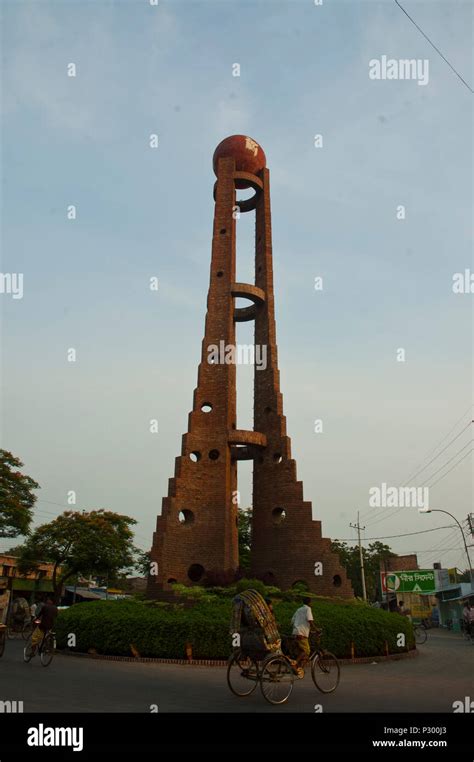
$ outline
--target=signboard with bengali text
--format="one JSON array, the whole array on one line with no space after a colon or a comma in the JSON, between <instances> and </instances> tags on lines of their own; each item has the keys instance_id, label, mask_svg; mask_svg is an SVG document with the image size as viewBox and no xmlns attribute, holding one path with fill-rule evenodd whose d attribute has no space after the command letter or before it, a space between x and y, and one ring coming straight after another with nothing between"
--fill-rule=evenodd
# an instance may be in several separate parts
<instances>
[{"instance_id":1,"label":"signboard with bengali text","mask_svg":"<svg viewBox=\"0 0 474 762\"><path fill-rule=\"evenodd\" d=\"M427 570L420 569L416 570L381 572L381 584L383 593L410 593L429 594L434 592L436 587L434 570Z\"/></svg>"}]
</instances>

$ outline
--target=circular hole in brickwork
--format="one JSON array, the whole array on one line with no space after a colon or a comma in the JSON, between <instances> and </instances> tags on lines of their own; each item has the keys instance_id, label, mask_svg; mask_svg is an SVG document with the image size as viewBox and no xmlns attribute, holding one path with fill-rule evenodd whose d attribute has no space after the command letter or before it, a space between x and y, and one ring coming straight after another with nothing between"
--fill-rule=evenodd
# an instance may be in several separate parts
<instances>
[{"instance_id":1,"label":"circular hole in brickwork","mask_svg":"<svg viewBox=\"0 0 474 762\"><path fill-rule=\"evenodd\" d=\"M205 413L210 413L212 410L212 406L210 403L206 402L204 402L201 407L201 411Z\"/></svg>"},{"instance_id":2,"label":"circular hole in brickwork","mask_svg":"<svg viewBox=\"0 0 474 762\"><path fill-rule=\"evenodd\" d=\"M276 453L273 455L273 459L275 463L281 463L283 460L283 458L281 454L280 453Z\"/></svg>"},{"instance_id":3,"label":"circular hole in brickwork","mask_svg":"<svg viewBox=\"0 0 474 762\"><path fill-rule=\"evenodd\" d=\"M238 205L240 201L249 200L249 199L254 197L255 193L254 189L250 187L242 189L239 188L240 194L241 194L239 199L236 199L236 204Z\"/></svg>"},{"instance_id":4,"label":"circular hole in brickwork","mask_svg":"<svg viewBox=\"0 0 474 762\"><path fill-rule=\"evenodd\" d=\"M198 462L201 458L201 453L198 451L194 451L189 454L189 457L192 462Z\"/></svg>"},{"instance_id":5,"label":"circular hole in brickwork","mask_svg":"<svg viewBox=\"0 0 474 762\"><path fill-rule=\"evenodd\" d=\"M182 524L187 524L185 525L192 524L194 521L194 513L187 509L183 509L185 510L180 511L178 515L179 522Z\"/></svg>"},{"instance_id":6,"label":"circular hole in brickwork","mask_svg":"<svg viewBox=\"0 0 474 762\"><path fill-rule=\"evenodd\" d=\"M177 579L173 578L169 578L167 581L168 584L173 584L177 583Z\"/></svg>"},{"instance_id":7,"label":"circular hole in brickwork","mask_svg":"<svg viewBox=\"0 0 474 762\"><path fill-rule=\"evenodd\" d=\"M220 278L223 276L223 271L218 271L217 273L217 277Z\"/></svg>"},{"instance_id":8,"label":"circular hole in brickwork","mask_svg":"<svg viewBox=\"0 0 474 762\"><path fill-rule=\"evenodd\" d=\"M264 412L268 415L272 413L273 411L271 407L265 407Z\"/></svg>"},{"instance_id":9,"label":"circular hole in brickwork","mask_svg":"<svg viewBox=\"0 0 474 762\"><path fill-rule=\"evenodd\" d=\"M203 576L205 571L203 566L199 564L192 564L188 570L188 576L190 580L194 582L198 582Z\"/></svg>"},{"instance_id":10,"label":"circular hole in brickwork","mask_svg":"<svg viewBox=\"0 0 474 762\"><path fill-rule=\"evenodd\" d=\"M286 518L286 511L282 508L278 507L278 508L273 509L272 514L274 523L279 524L283 522Z\"/></svg>"},{"instance_id":11,"label":"circular hole in brickwork","mask_svg":"<svg viewBox=\"0 0 474 762\"><path fill-rule=\"evenodd\" d=\"M224 228L220 230L220 234L223 235L226 233L226 229Z\"/></svg>"},{"instance_id":12,"label":"circular hole in brickwork","mask_svg":"<svg viewBox=\"0 0 474 762\"><path fill-rule=\"evenodd\" d=\"M333 585L336 587L340 587L342 584L342 580L340 576L341 575L334 575L333 580Z\"/></svg>"},{"instance_id":13,"label":"circular hole in brickwork","mask_svg":"<svg viewBox=\"0 0 474 762\"><path fill-rule=\"evenodd\" d=\"M219 457L219 451L215 449L209 451L209 459L213 460L217 460Z\"/></svg>"},{"instance_id":14,"label":"circular hole in brickwork","mask_svg":"<svg viewBox=\"0 0 474 762\"><path fill-rule=\"evenodd\" d=\"M262 266L259 266L258 269L259 274L262 270Z\"/></svg>"}]
</instances>

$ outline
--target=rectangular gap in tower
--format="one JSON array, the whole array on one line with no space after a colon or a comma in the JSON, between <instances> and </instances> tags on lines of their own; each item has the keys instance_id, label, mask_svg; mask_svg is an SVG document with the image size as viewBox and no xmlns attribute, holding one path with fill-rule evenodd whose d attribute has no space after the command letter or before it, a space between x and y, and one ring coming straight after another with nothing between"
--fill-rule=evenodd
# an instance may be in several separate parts
<instances>
[{"instance_id":1,"label":"rectangular gap in tower","mask_svg":"<svg viewBox=\"0 0 474 762\"><path fill-rule=\"evenodd\" d=\"M254 342L254 321L236 323L236 384L237 406L237 429L253 429L254 380L254 361L255 357ZM248 301L236 299L236 305L241 307L241 302Z\"/></svg>"},{"instance_id":2,"label":"rectangular gap in tower","mask_svg":"<svg viewBox=\"0 0 474 762\"><path fill-rule=\"evenodd\" d=\"M246 283L255 283L255 211L249 211L251 212L241 213L239 218L236 221L236 281ZM247 191L241 190L237 194L244 197Z\"/></svg>"}]
</instances>

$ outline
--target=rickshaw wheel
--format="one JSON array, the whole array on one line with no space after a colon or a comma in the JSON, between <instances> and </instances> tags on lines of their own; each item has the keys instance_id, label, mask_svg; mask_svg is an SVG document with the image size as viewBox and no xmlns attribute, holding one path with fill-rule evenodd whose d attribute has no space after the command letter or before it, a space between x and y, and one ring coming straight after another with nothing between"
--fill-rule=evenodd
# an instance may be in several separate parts
<instances>
[{"instance_id":1,"label":"rickshaw wheel","mask_svg":"<svg viewBox=\"0 0 474 762\"><path fill-rule=\"evenodd\" d=\"M265 699L271 704L276 705L285 703L288 699L293 689L294 679L294 671L288 659L283 655L276 655L267 659L264 663L260 678L260 684L262 693Z\"/></svg>"},{"instance_id":2,"label":"rickshaw wheel","mask_svg":"<svg viewBox=\"0 0 474 762\"><path fill-rule=\"evenodd\" d=\"M227 682L230 689L233 694L239 697L245 697L251 695L257 686L259 675L258 664L252 657L243 655L240 651L232 655L229 660L227 671Z\"/></svg>"}]
</instances>

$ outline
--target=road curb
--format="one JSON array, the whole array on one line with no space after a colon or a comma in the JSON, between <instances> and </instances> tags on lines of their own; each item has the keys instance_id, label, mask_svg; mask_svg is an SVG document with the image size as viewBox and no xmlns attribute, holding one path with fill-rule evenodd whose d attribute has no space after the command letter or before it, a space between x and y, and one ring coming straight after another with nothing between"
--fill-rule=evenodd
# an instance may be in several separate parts
<instances>
[{"instance_id":1,"label":"road curb","mask_svg":"<svg viewBox=\"0 0 474 762\"><path fill-rule=\"evenodd\" d=\"M225 660L178 659L147 657L121 656L85 653L62 650L55 652L59 655L100 660L141 663L171 664L185 666L204 666L227 667L229 661ZM408 658L413 658L419 655L417 648L411 651L398 654L382 655L368 657L362 657L338 659L341 665L382 663L380 662L396 661Z\"/></svg>"}]
</instances>

